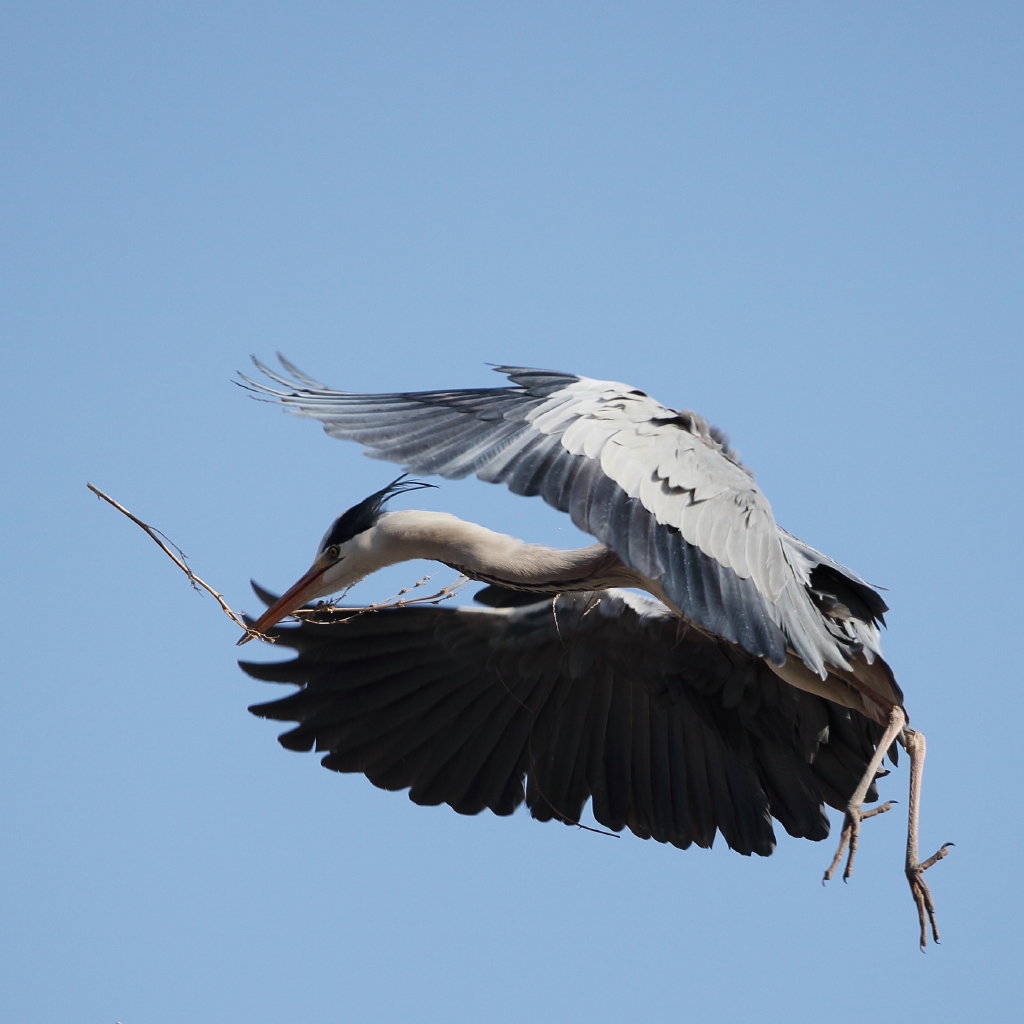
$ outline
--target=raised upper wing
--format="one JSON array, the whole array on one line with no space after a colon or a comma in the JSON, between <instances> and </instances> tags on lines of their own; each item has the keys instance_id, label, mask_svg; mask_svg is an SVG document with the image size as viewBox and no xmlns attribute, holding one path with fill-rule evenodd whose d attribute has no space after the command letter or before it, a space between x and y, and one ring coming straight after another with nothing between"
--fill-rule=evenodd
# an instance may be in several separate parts
<instances>
[{"instance_id":1,"label":"raised upper wing","mask_svg":"<svg viewBox=\"0 0 1024 1024\"><path fill-rule=\"evenodd\" d=\"M780 666L792 649L811 670L824 677L829 665L845 669L863 641L821 617L811 578L816 563L805 553L814 551L778 529L768 501L719 434L695 413L670 409L628 385L553 372L503 366L512 387L363 395L336 391L319 384L282 359L289 378L256 364L279 388L243 378L250 387L279 401L289 412L319 420L329 435L362 443L375 456L404 464L409 470L454 478L474 474L485 481L505 483L514 493L540 496L613 550L628 565L660 585L671 602L691 621ZM839 566L849 589L865 592L862 602L877 617L885 605L863 581Z\"/></svg>"},{"instance_id":2,"label":"raised upper wing","mask_svg":"<svg viewBox=\"0 0 1024 1024\"><path fill-rule=\"evenodd\" d=\"M402 790L417 804L448 804L460 813L511 814L524 800L535 818L577 823L588 800L599 824L681 847L711 845L717 831L738 852L768 855L774 847L773 817L792 835L821 840L829 831L822 804L843 807L867 764L880 729L860 716L781 682L761 661L686 626L659 603L627 592L564 595L525 607L489 608L415 607L359 614L341 609L330 624L309 622L275 631L279 642L295 650L296 659L272 664L242 662L245 671L258 679L297 684L299 691L250 709L258 716L297 723L279 739L287 749L323 751L326 768L363 774L382 789Z\"/></svg>"}]
</instances>

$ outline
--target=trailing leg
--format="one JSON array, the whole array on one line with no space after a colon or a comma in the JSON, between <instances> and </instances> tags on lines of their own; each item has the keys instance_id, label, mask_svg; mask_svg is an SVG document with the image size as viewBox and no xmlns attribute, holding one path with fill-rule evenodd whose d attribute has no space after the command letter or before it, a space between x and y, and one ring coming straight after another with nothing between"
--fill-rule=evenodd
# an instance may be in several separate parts
<instances>
[{"instance_id":1,"label":"trailing leg","mask_svg":"<svg viewBox=\"0 0 1024 1024\"><path fill-rule=\"evenodd\" d=\"M903 735L903 743L910 759L910 789L907 837L906 874L918 912L920 927L920 946L923 951L927 944L929 927L934 941L938 944L939 938L934 905L930 891L922 876L925 871L947 855L953 843L947 843L924 862L920 862L918 849L920 800L926 747L925 737L922 733L906 728Z\"/></svg>"},{"instance_id":2,"label":"trailing leg","mask_svg":"<svg viewBox=\"0 0 1024 1024\"><path fill-rule=\"evenodd\" d=\"M823 878L823 882L829 881L843 858L843 854L848 850L843 877L847 881L851 875L859 837L860 822L866 818L890 809L893 804L887 803L871 811L862 812L863 802L877 774L886 752L906 725L906 716L901 707L894 705L889 712L888 724L858 785L851 795L846 809L843 829L837 851Z\"/></svg>"}]
</instances>

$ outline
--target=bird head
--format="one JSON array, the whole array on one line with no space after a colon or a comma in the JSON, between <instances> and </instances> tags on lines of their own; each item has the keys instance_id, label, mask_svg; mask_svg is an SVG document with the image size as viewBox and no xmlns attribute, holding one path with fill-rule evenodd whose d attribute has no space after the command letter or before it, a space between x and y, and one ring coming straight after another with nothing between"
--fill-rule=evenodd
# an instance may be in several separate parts
<instances>
[{"instance_id":1,"label":"bird head","mask_svg":"<svg viewBox=\"0 0 1024 1024\"><path fill-rule=\"evenodd\" d=\"M296 609L312 601L335 593L357 582L367 574L364 540L381 517L386 502L395 495L435 485L409 479L404 474L386 486L347 510L333 522L322 538L311 566L298 580L253 623L252 630L261 634ZM248 632L238 642L239 646L252 638L253 633Z\"/></svg>"}]
</instances>

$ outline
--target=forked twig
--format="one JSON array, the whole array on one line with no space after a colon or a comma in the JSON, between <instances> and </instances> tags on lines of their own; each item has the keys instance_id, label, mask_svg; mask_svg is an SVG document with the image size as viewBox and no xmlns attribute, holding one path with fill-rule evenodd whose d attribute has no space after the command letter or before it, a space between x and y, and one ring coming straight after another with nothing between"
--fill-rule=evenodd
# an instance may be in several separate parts
<instances>
[{"instance_id":1,"label":"forked twig","mask_svg":"<svg viewBox=\"0 0 1024 1024\"><path fill-rule=\"evenodd\" d=\"M432 578L428 574L410 586L402 588L398 593L383 601L357 608L337 606L334 601L316 606L296 609L290 613L292 617L314 624L331 625L348 622L363 615L385 609L406 607L423 604L439 604L451 598L457 590L469 582L469 578L461 574L454 582L443 587L433 594L410 598L404 596L412 590L425 585ZM338 615L343 612L350 612L342 618Z\"/></svg>"},{"instance_id":2,"label":"forked twig","mask_svg":"<svg viewBox=\"0 0 1024 1024\"><path fill-rule=\"evenodd\" d=\"M235 612L230 607L222 596L197 575L187 564L187 558L182 549L161 531L142 521L119 503L90 483L87 484L88 489L122 513L143 530L186 575L194 588L204 590L210 594L229 618L250 635L273 643L273 639L255 631Z\"/></svg>"}]
</instances>

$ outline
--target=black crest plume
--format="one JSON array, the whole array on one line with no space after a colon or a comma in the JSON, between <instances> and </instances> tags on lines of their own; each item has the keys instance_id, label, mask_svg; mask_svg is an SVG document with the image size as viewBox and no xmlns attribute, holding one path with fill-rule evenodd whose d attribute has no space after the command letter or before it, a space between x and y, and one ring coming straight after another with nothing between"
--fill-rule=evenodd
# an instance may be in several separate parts
<instances>
[{"instance_id":1,"label":"black crest plume","mask_svg":"<svg viewBox=\"0 0 1024 1024\"><path fill-rule=\"evenodd\" d=\"M407 474L403 474L384 487L349 509L338 518L327 532L321 544L321 549L336 544L341 544L372 527L379 517L387 501L394 496L409 491L437 486L429 483L407 478Z\"/></svg>"}]
</instances>

